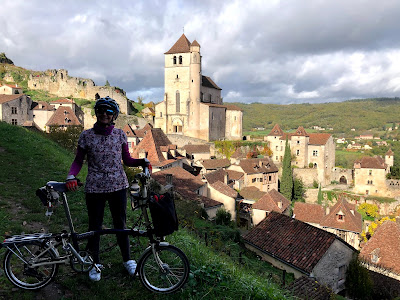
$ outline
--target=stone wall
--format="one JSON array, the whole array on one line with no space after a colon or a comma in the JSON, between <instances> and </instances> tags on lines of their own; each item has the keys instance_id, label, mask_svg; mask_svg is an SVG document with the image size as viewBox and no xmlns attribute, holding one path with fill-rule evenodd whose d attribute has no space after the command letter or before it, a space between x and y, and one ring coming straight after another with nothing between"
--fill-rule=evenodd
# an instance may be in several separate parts
<instances>
[{"instance_id":1,"label":"stone wall","mask_svg":"<svg viewBox=\"0 0 400 300\"><path fill-rule=\"evenodd\" d=\"M347 185L353 185L353 169L344 169L335 167L332 171L332 181L335 181L339 183L345 179L347 183Z\"/></svg>"},{"instance_id":2,"label":"stone wall","mask_svg":"<svg viewBox=\"0 0 400 300\"><path fill-rule=\"evenodd\" d=\"M38 75L34 76L31 74L28 81L28 88L35 90L43 90L60 97L66 97L81 98L91 100L95 100L96 94L100 97L104 97L109 96L117 101L120 107L122 113L126 113L129 114L130 110L125 92L115 87L101 86L96 86L93 80L84 78L72 77L68 76L68 71L63 69L58 70L48 70Z\"/></svg>"},{"instance_id":3,"label":"stone wall","mask_svg":"<svg viewBox=\"0 0 400 300\"><path fill-rule=\"evenodd\" d=\"M305 186L308 187L312 187L314 182L314 181L319 182L320 182L318 179L318 169L310 168L294 168L293 170L293 174L295 178L300 178Z\"/></svg>"}]
</instances>

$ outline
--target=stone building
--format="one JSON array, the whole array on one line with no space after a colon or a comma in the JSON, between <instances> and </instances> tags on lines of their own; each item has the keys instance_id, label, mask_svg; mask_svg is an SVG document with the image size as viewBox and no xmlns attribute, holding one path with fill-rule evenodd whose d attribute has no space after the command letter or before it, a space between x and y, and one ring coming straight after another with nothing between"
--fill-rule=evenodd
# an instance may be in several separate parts
<instances>
[{"instance_id":1,"label":"stone building","mask_svg":"<svg viewBox=\"0 0 400 300\"><path fill-rule=\"evenodd\" d=\"M273 211L256 226L243 236L244 242L247 248L251 250L261 257L275 266L288 272L293 273L296 279L302 276L310 277L322 284L327 286L337 293L345 289L346 270L355 250L354 248L333 234L285 215Z\"/></svg>"},{"instance_id":2,"label":"stone building","mask_svg":"<svg viewBox=\"0 0 400 300\"><path fill-rule=\"evenodd\" d=\"M165 92L163 101L159 103L155 106L155 127L160 128L167 134L180 134L208 141L224 139L237 140L242 138L242 111L237 106L231 105L224 105L221 95L221 88L209 77L202 75L202 58L200 52L200 45L196 40L191 43L183 33L176 43L165 54Z\"/></svg>"},{"instance_id":3,"label":"stone building","mask_svg":"<svg viewBox=\"0 0 400 300\"><path fill-rule=\"evenodd\" d=\"M23 92L22 88L17 85L12 85L6 84L1 86L0 87L0 94L9 95L22 94Z\"/></svg>"},{"instance_id":4,"label":"stone building","mask_svg":"<svg viewBox=\"0 0 400 300\"><path fill-rule=\"evenodd\" d=\"M278 124L276 124L268 135L263 139L269 142L270 148L273 152L272 158L273 162L279 163L283 161L285 150L286 138L288 141L292 156L296 159L292 159L292 165L293 165L301 169L315 169L308 172L297 172L296 175L302 178L303 182L307 185L312 185L313 181L315 180L323 186L331 183L332 171L335 166L335 146L333 138L331 134L323 133L307 133L303 127L299 126L297 130L293 133L284 133Z\"/></svg>"},{"instance_id":5,"label":"stone building","mask_svg":"<svg viewBox=\"0 0 400 300\"><path fill-rule=\"evenodd\" d=\"M387 189L387 183L386 176L390 171L390 167L393 166L393 153L390 149L386 154L384 160L381 156L369 157L364 157L354 162L354 187L353 191L357 193L368 195L383 196L389 196Z\"/></svg>"},{"instance_id":6,"label":"stone building","mask_svg":"<svg viewBox=\"0 0 400 300\"><path fill-rule=\"evenodd\" d=\"M0 121L3 121L13 125L23 125L28 122L32 123L33 116L31 108L32 104L32 99L24 94L20 94L2 95L0 93Z\"/></svg>"}]
</instances>

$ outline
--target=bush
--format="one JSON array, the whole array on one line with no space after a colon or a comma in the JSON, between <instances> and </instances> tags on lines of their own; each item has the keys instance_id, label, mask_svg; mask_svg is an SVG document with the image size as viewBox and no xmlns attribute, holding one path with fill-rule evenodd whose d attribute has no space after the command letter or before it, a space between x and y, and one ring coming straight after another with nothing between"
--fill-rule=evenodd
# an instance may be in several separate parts
<instances>
[{"instance_id":1,"label":"bush","mask_svg":"<svg viewBox=\"0 0 400 300\"><path fill-rule=\"evenodd\" d=\"M215 220L217 225L224 225L229 226L231 222L231 217L232 217L231 213L223 208L219 208L216 213L216 218Z\"/></svg>"},{"instance_id":2,"label":"bush","mask_svg":"<svg viewBox=\"0 0 400 300\"><path fill-rule=\"evenodd\" d=\"M313 182L313 186L314 188L318 188L319 187L319 183L315 180Z\"/></svg>"},{"instance_id":3,"label":"bush","mask_svg":"<svg viewBox=\"0 0 400 300\"><path fill-rule=\"evenodd\" d=\"M349 296L353 299L372 299L372 292L373 284L369 274L368 270L362 266L357 253L355 254L350 262L350 263L346 272L346 290Z\"/></svg>"}]
</instances>

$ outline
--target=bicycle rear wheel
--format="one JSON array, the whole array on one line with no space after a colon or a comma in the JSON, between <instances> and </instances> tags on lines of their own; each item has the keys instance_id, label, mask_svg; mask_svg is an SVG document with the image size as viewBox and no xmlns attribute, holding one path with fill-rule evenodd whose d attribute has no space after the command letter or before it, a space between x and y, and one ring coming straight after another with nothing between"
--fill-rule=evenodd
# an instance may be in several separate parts
<instances>
[{"instance_id":1,"label":"bicycle rear wheel","mask_svg":"<svg viewBox=\"0 0 400 300\"><path fill-rule=\"evenodd\" d=\"M190 270L189 262L185 254L177 247L170 245L159 245L154 256L152 248L148 248L140 259L138 267L140 279L143 285L152 292L161 293L172 293L183 287L188 278Z\"/></svg>"},{"instance_id":2,"label":"bicycle rear wheel","mask_svg":"<svg viewBox=\"0 0 400 300\"><path fill-rule=\"evenodd\" d=\"M7 250L5 254L3 267L4 267L5 274L10 281L15 285L20 288L28 290L35 290L43 287L50 283L57 273L58 269L58 264L44 264L54 260L57 256L52 249L47 249L39 242L32 241L25 243L16 245L12 248ZM38 264L43 263L43 264L32 268L32 263Z\"/></svg>"}]
</instances>

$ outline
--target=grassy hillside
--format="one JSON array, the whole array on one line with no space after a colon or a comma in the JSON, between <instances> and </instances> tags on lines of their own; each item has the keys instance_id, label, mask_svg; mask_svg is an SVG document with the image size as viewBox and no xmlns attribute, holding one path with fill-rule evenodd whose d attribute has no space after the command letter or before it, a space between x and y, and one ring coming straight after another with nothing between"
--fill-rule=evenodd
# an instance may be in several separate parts
<instances>
[{"instance_id":1,"label":"grassy hillside","mask_svg":"<svg viewBox=\"0 0 400 300\"><path fill-rule=\"evenodd\" d=\"M267 263L244 256L239 264L237 252L229 248L233 242L224 242L223 237L216 239L208 246L193 233L193 227L187 226L171 236L167 240L182 249L189 257L192 272L189 282L183 291L169 296L161 296L149 293L143 288L138 279L129 278L121 263L119 249L115 248L102 257L106 267L103 273L103 280L98 283L90 282L86 274L80 275L72 272L69 266L61 266L60 271L55 281L50 287L38 292L15 292L14 288L6 279L0 266L0 298L9 299L158 299L288 299L288 294L271 281L280 274L269 274L270 267ZM35 190L50 180L64 180L74 155L39 134L30 132L20 127L9 125L0 121L0 194L0 231L2 236L6 235L42 231L56 231L65 228L66 221L62 209L57 209L51 218L44 217L44 209L35 194ZM78 231L85 231L87 224L86 210L83 191L68 194L73 218ZM215 229L212 224L202 223L209 236L220 234L224 229ZM178 204L180 216L186 212L183 202ZM86 172L85 168L79 176L84 179ZM139 253L133 249L134 257L138 258ZM108 214L104 223L109 224L110 220ZM0 257L4 255L4 249L0 249ZM129 211L128 219L132 218Z\"/></svg>"},{"instance_id":2,"label":"grassy hillside","mask_svg":"<svg viewBox=\"0 0 400 300\"><path fill-rule=\"evenodd\" d=\"M243 110L243 131L249 131L253 128L258 127L264 127L270 130L276 123L280 124L283 130L296 129L299 125L309 128L315 125L323 127L334 127L334 133L350 132L350 128L355 128L359 132L370 129L383 130L383 127L394 122L400 122L400 98L380 98L378 99L368 99L329 103L317 104L299 104L283 105L254 103L250 104L234 103Z\"/></svg>"}]
</instances>

